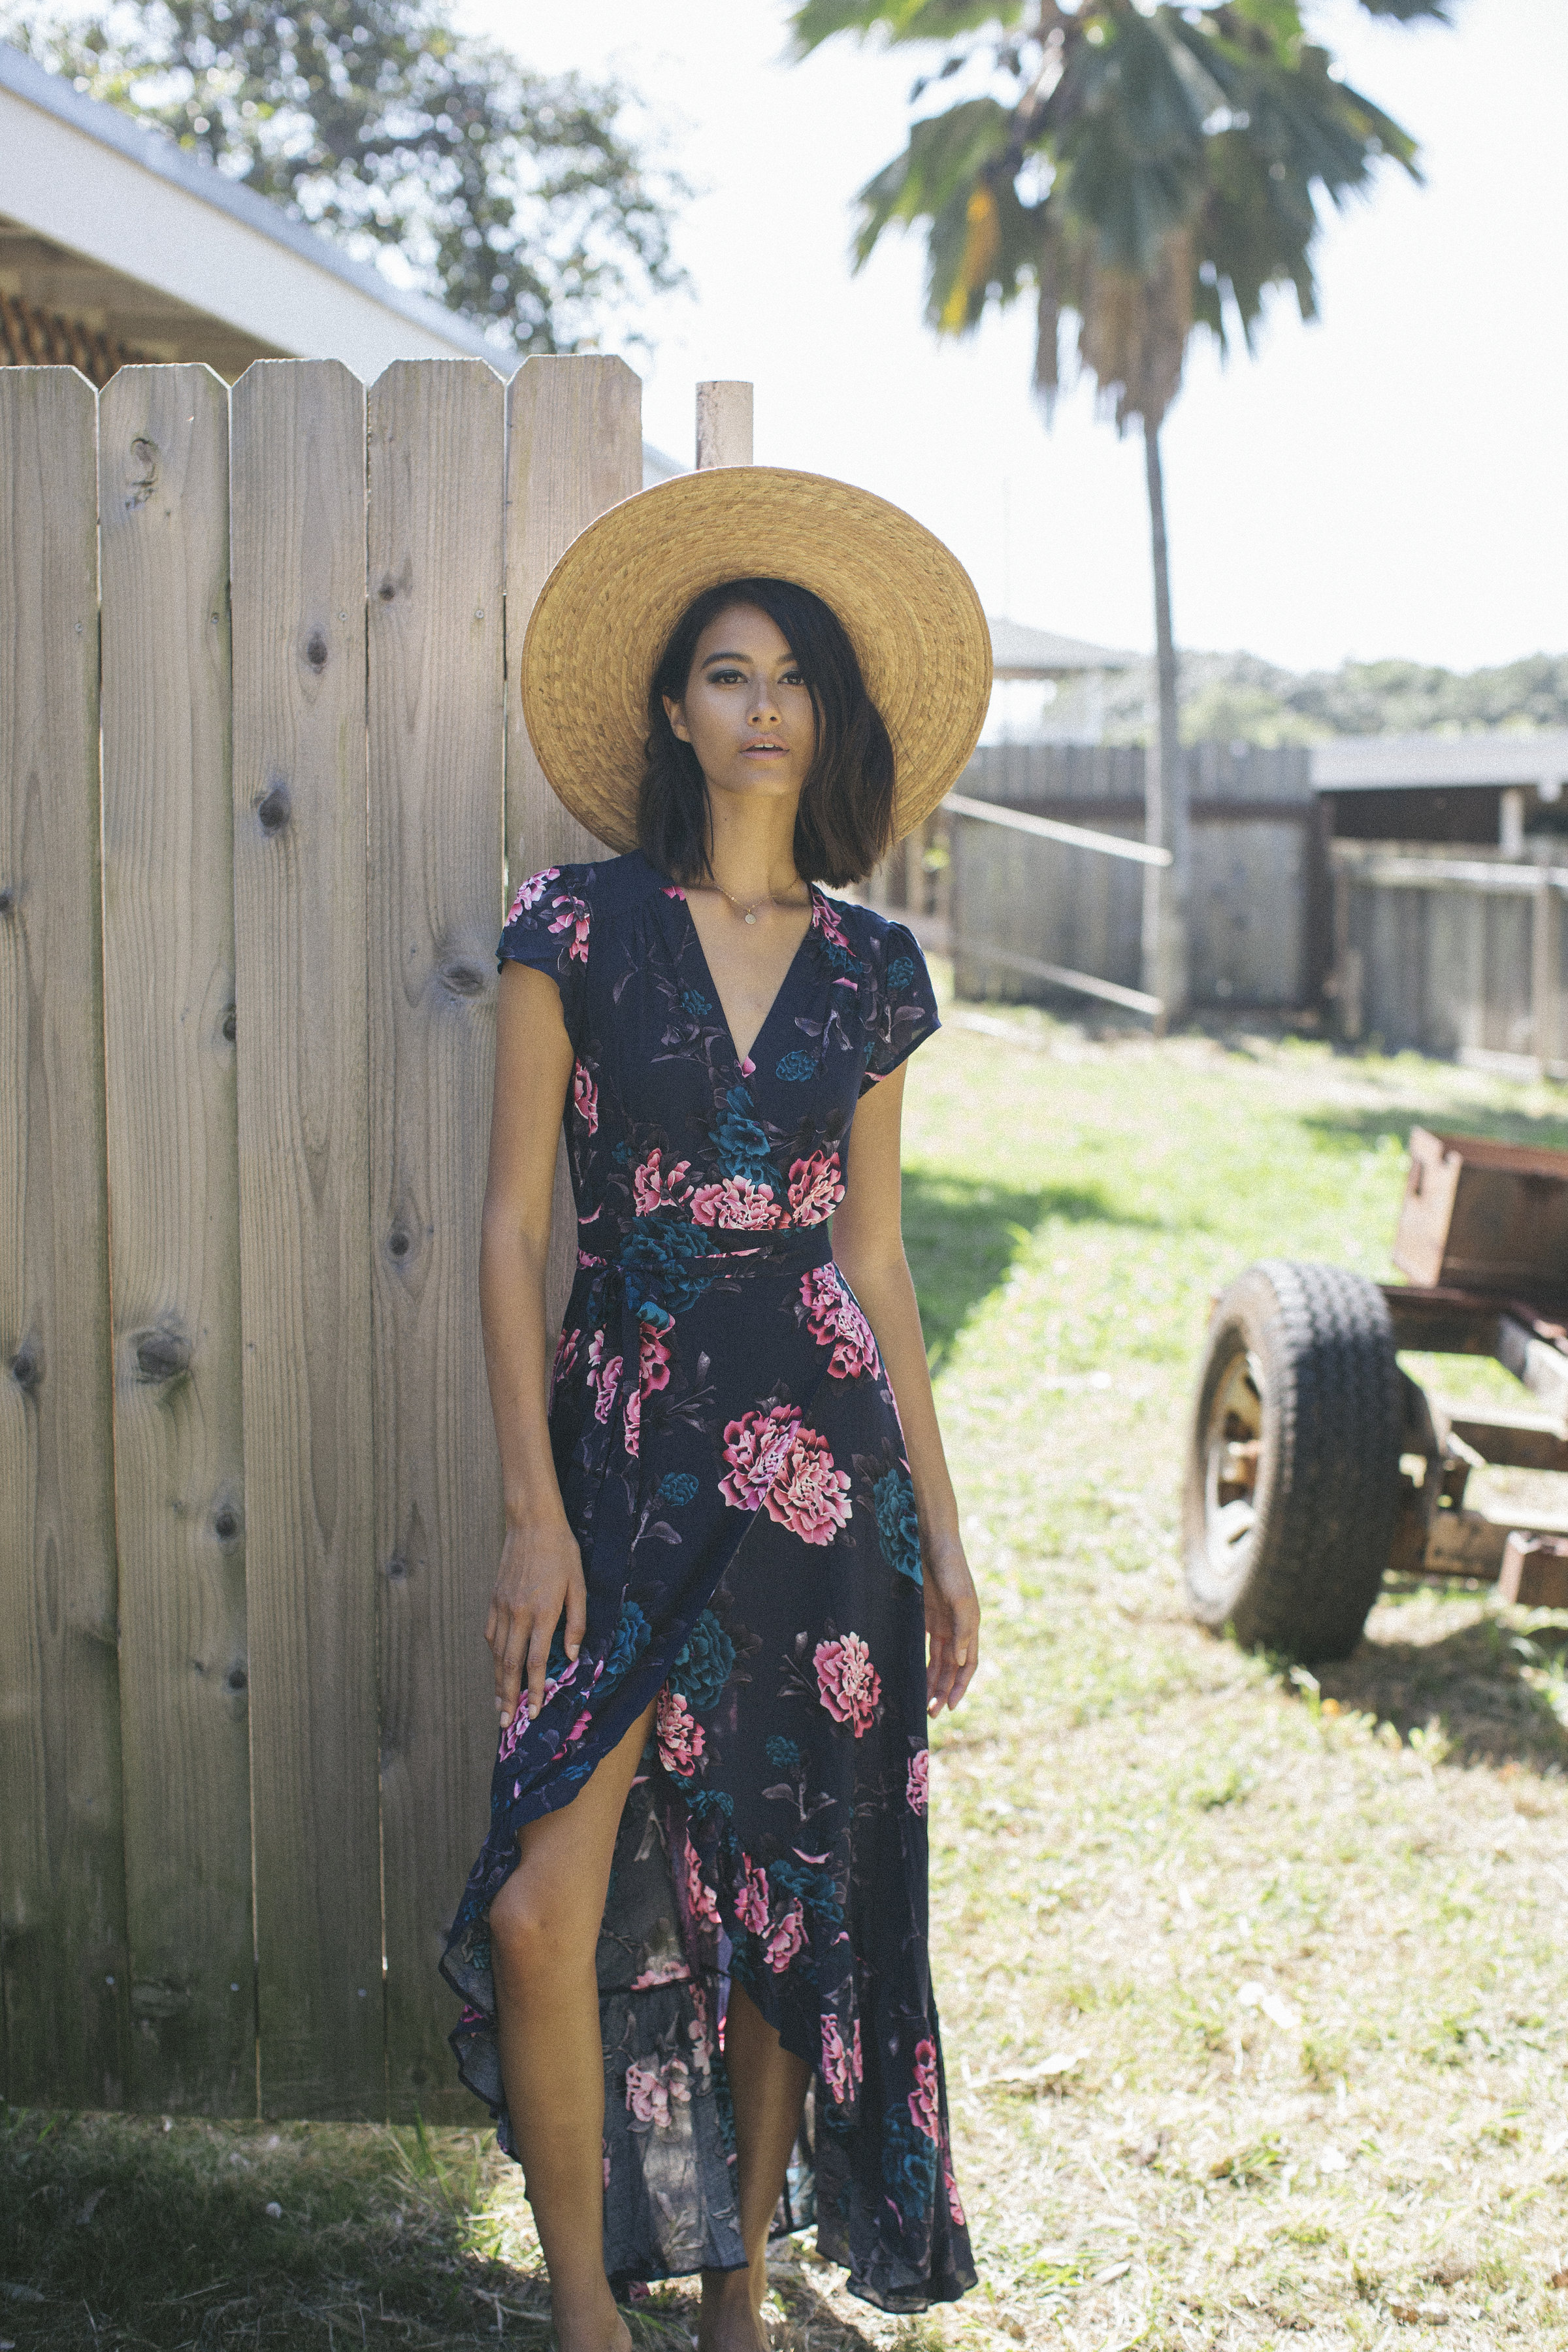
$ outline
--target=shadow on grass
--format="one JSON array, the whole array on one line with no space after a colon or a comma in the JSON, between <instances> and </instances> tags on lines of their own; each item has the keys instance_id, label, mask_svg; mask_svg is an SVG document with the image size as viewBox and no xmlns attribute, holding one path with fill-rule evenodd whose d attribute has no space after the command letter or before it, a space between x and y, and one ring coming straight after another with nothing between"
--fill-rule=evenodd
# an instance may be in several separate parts
<instances>
[{"instance_id":1,"label":"shadow on grass","mask_svg":"<svg viewBox=\"0 0 1568 2352\"><path fill-rule=\"evenodd\" d=\"M1458 1765L1510 1762L1537 1772L1568 1770L1568 1736L1545 1687L1568 1669L1568 1625L1536 1626L1527 1633L1516 1631L1497 1617L1486 1616L1428 1643L1366 1638L1351 1660L1318 1668L1322 1696L1390 1724L1407 1741L1412 1732L1426 1736L1434 1724L1439 1736L1434 1759Z\"/></svg>"},{"instance_id":2,"label":"shadow on grass","mask_svg":"<svg viewBox=\"0 0 1568 2352\"><path fill-rule=\"evenodd\" d=\"M196 2352L239 2344L319 2352L372 2341L454 2351L496 2341L499 2301L509 2337L542 2346L550 2319L542 2285L486 2255L472 2219L483 2198L483 2163L478 2134L418 2135L374 2126L228 2124L180 2118L165 2133L157 2118L0 2109L0 2337L25 2352Z\"/></svg>"},{"instance_id":3,"label":"shadow on grass","mask_svg":"<svg viewBox=\"0 0 1568 2352\"><path fill-rule=\"evenodd\" d=\"M1303 1116L1300 1124L1322 1141L1363 1147L1390 1137L1405 1148L1412 1127L1421 1126L1438 1132L1472 1134L1488 1139L1555 1150L1568 1150L1568 1115L1552 1117L1467 1103L1462 1106L1437 1108L1430 1104L1384 1104L1324 1108Z\"/></svg>"},{"instance_id":4,"label":"shadow on grass","mask_svg":"<svg viewBox=\"0 0 1568 2352\"><path fill-rule=\"evenodd\" d=\"M1037 1225L1053 1217L1067 1223L1152 1228L1159 1222L1120 1209L1100 1186L1016 1188L919 1167L905 1170L902 1181L902 1220L906 1251L916 1287L929 1358L933 1371L942 1366L966 1321L1003 1282Z\"/></svg>"}]
</instances>

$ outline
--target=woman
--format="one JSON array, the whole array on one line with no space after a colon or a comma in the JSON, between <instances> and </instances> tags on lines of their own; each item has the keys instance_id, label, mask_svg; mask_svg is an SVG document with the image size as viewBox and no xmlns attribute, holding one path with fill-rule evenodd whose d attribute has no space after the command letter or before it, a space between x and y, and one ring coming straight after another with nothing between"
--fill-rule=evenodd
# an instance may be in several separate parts
<instances>
[{"instance_id":1,"label":"woman","mask_svg":"<svg viewBox=\"0 0 1568 2352\"><path fill-rule=\"evenodd\" d=\"M754 468L681 478L610 511L573 545L540 596L523 655L523 705L541 764L565 804L626 856L536 874L519 889L500 941L496 1091L481 1261L482 1315L508 1518L488 1629L501 1720L489 1836L471 1875L443 1966L467 2004L453 2047L527 2176L563 2352L609 2352L627 2340L608 2282L700 2273L703 2352L757 2352L767 2236L789 2177L792 2227L815 2198L821 2251L848 2263L853 2291L892 2311L959 2296L974 2279L949 2150L939 2032L926 1965L925 1713L958 1704L978 1664L978 1620L900 1233L900 1110L906 1056L938 1024L923 959L909 930L819 888L857 879L941 797L973 746L990 685L988 634L967 576L931 535L884 502L816 477ZM545 1289L556 1138L563 1110L578 1219L578 1270L548 1374Z\"/></svg>"}]
</instances>

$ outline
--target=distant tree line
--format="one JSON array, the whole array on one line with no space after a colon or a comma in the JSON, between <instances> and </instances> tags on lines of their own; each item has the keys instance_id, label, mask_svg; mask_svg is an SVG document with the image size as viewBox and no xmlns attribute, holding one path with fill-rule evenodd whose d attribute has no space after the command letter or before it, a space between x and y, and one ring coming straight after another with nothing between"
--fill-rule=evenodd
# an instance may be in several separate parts
<instances>
[{"instance_id":1,"label":"distant tree line","mask_svg":"<svg viewBox=\"0 0 1568 2352\"><path fill-rule=\"evenodd\" d=\"M1508 664L1463 672L1397 659L1345 663L1336 669L1296 673L1245 653L1183 652L1181 669L1180 731L1184 741L1240 741L1264 746L1310 742L1338 735L1469 732L1499 729L1568 729L1568 655L1536 654ZM1150 740L1154 665L1146 662L1106 681L1103 703L1105 740L1125 743ZM1067 732L1086 711L1087 697L1079 689L1062 692L1046 712L1047 733Z\"/></svg>"}]
</instances>

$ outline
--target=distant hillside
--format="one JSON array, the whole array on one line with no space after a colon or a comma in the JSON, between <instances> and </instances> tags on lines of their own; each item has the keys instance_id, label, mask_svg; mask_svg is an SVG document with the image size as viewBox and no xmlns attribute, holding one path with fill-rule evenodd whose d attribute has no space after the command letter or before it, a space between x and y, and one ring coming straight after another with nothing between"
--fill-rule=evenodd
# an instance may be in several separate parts
<instances>
[{"instance_id":1,"label":"distant hillside","mask_svg":"<svg viewBox=\"0 0 1568 2352\"><path fill-rule=\"evenodd\" d=\"M1535 655L1503 666L1462 673L1397 660L1345 664L1336 670L1294 673L1245 654L1184 653L1181 657L1181 712L1184 740L1244 741L1265 746L1321 740L1337 735L1424 732L1454 733L1489 730L1568 729L1568 656ZM1104 680L1104 740L1129 742L1147 740L1152 663ZM1084 688L1064 689L1045 713L1047 734L1070 734L1089 714Z\"/></svg>"}]
</instances>

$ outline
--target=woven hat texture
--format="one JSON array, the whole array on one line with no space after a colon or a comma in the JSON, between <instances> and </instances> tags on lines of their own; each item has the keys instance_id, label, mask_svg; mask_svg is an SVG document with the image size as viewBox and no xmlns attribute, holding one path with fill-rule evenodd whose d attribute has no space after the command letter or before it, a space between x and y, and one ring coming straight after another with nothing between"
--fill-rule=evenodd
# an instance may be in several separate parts
<instances>
[{"instance_id":1,"label":"woven hat texture","mask_svg":"<svg viewBox=\"0 0 1568 2352\"><path fill-rule=\"evenodd\" d=\"M606 510L572 543L545 583L531 616L521 656L521 701L529 732L544 774L562 802L599 838L622 852L635 845L651 677L676 623L698 593L730 578L776 576L810 589L834 611L852 642L868 690L887 726L895 752L895 834L901 837L931 814L969 759L985 718L992 680L990 635L977 594L963 565L937 538L899 508L864 490L819 475L773 467L737 466L677 477Z\"/></svg>"}]
</instances>

